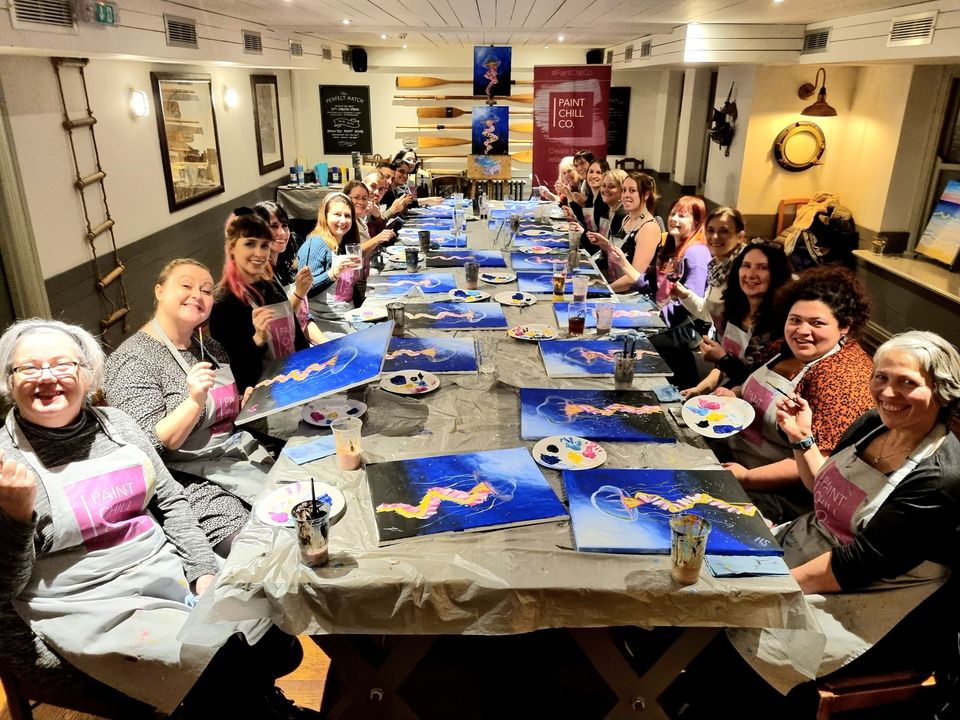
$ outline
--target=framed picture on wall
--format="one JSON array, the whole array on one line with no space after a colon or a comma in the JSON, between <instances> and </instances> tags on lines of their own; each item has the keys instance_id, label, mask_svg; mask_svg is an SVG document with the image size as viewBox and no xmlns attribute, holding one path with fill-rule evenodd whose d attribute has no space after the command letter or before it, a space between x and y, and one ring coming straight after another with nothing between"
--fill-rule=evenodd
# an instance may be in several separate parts
<instances>
[{"instance_id":1,"label":"framed picture on wall","mask_svg":"<svg viewBox=\"0 0 960 720\"><path fill-rule=\"evenodd\" d=\"M283 167L284 162L283 157L277 78L271 75L250 75L259 169L261 175Z\"/></svg>"},{"instance_id":2,"label":"framed picture on wall","mask_svg":"<svg viewBox=\"0 0 960 720\"><path fill-rule=\"evenodd\" d=\"M172 212L224 191L224 185L213 99L211 76L202 74L162 73L152 71L151 75L169 208Z\"/></svg>"}]
</instances>

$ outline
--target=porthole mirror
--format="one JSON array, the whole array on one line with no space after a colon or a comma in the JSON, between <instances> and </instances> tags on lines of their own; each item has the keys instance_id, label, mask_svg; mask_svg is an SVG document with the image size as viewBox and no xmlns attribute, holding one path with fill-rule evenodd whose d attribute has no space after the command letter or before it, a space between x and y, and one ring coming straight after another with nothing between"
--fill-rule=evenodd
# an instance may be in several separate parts
<instances>
[{"instance_id":1,"label":"porthole mirror","mask_svg":"<svg viewBox=\"0 0 960 720\"><path fill-rule=\"evenodd\" d=\"M820 164L820 160L825 150L825 137L821 128L814 123L806 121L798 121L787 126L776 137L773 147L774 156L778 164L786 170L797 172L805 170L815 165Z\"/></svg>"}]
</instances>

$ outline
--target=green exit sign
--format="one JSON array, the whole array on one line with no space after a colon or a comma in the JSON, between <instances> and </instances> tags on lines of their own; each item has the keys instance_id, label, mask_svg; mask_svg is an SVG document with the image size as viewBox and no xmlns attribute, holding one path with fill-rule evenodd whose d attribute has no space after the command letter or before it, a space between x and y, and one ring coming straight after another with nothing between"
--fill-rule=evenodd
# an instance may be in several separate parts
<instances>
[{"instance_id":1,"label":"green exit sign","mask_svg":"<svg viewBox=\"0 0 960 720\"><path fill-rule=\"evenodd\" d=\"M98 2L94 2L94 19L96 23L105 25L116 26L116 7L113 3Z\"/></svg>"}]
</instances>

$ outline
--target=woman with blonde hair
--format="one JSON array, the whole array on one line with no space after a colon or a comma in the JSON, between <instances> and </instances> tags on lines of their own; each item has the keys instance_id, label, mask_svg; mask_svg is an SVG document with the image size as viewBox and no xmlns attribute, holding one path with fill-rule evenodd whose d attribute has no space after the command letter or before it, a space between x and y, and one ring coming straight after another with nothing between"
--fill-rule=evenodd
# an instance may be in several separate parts
<instances>
[{"instance_id":1,"label":"woman with blonde hair","mask_svg":"<svg viewBox=\"0 0 960 720\"><path fill-rule=\"evenodd\" d=\"M351 245L361 246L361 238L354 206L347 194L337 192L325 197L318 212L317 224L298 251L297 258L300 265L310 267L313 283L307 292L311 313L322 330L344 333L351 328L342 316L362 301L354 295L357 272L361 267L360 253L347 254L347 247Z\"/></svg>"}]
</instances>

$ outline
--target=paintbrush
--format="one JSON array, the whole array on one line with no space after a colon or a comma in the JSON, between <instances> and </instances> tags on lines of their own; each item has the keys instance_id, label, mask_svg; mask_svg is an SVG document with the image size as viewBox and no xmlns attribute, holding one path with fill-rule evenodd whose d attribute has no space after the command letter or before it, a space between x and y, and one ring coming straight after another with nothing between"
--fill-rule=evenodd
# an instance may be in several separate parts
<instances>
[{"instance_id":1,"label":"paintbrush","mask_svg":"<svg viewBox=\"0 0 960 720\"><path fill-rule=\"evenodd\" d=\"M315 486L315 482L313 477L310 478L311 488L311 499L312 503L311 510L311 519L315 519L319 518L320 514L318 505L316 497Z\"/></svg>"},{"instance_id":2,"label":"paintbrush","mask_svg":"<svg viewBox=\"0 0 960 720\"><path fill-rule=\"evenodd\" d=\"M767 385L788 399L792 403L797 407L801 407L799 403L796 399L786 392L780 388L768 382Z\"/></svg>"},{"instance_id":3,"label":"paintbrush","mask_svg":"<svg viewBox=\"0 0 960 720\"><path fill-rule=\"evenodd\" d=\"M198 327L199 338L199 342L201 358L201 362L205 361L204 360L204 348L203 341L202 326Z\"/></svg>"}]
</instances>

